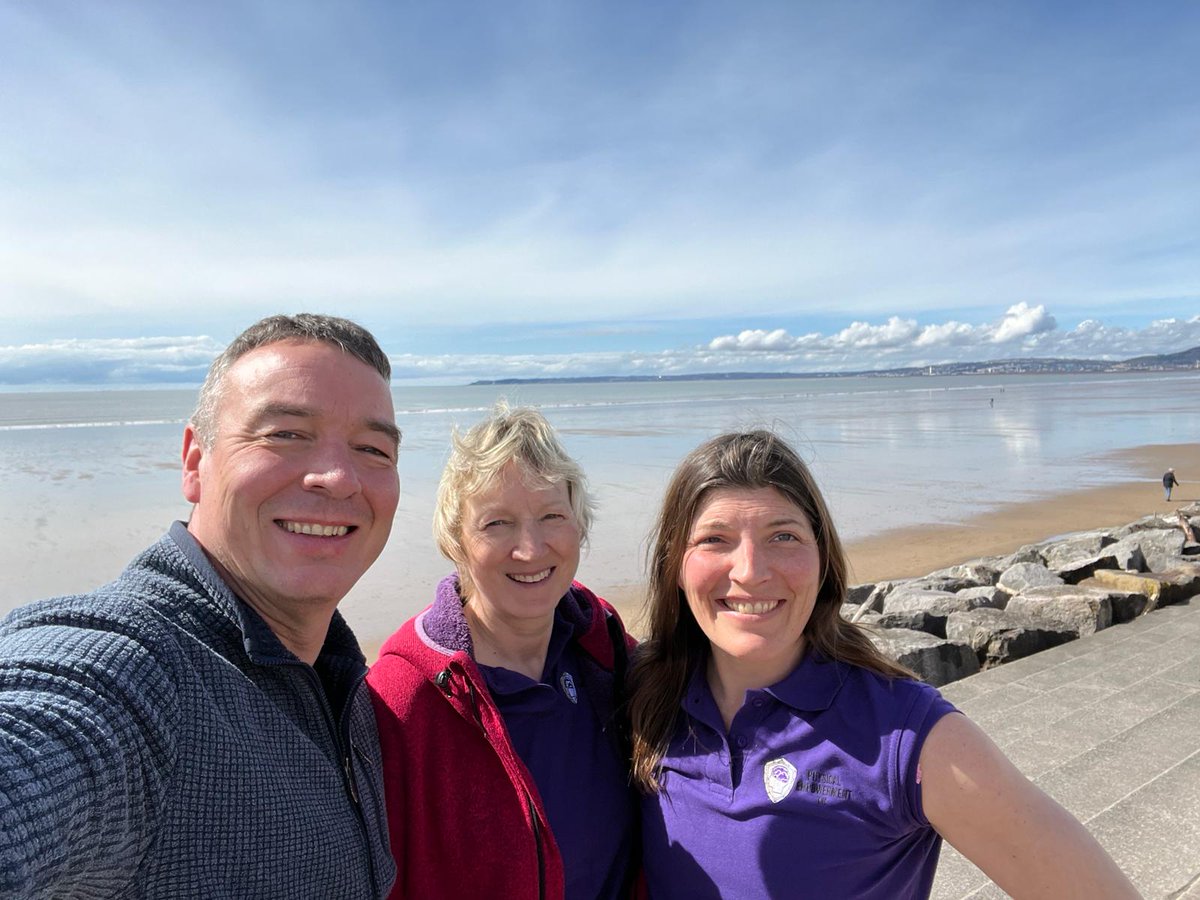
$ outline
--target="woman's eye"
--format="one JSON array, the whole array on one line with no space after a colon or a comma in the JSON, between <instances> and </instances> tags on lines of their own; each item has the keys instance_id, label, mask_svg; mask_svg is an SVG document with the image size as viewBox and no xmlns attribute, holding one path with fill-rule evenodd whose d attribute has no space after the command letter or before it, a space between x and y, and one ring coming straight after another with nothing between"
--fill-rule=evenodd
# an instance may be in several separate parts
<instances>
[{"instance_id":1,"label":"woman's eye","mask_svg":"<svg viewBox=\"0 0 1200 900\"><path fill-rule=\"evenodd\" d=\"M793 542L799 540L797 536L791 533L786 532L775 535L774 540L778 542Z\"/></svg>"}]
</instances>

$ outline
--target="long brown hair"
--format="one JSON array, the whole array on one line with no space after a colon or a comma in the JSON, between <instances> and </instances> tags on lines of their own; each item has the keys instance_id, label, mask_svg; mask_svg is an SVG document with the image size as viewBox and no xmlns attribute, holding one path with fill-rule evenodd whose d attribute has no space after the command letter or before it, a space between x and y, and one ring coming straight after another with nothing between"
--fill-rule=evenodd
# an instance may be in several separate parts
<instances>
[{"instance_id":1,"label":"long brown hair","mask_svg":"<svg viewBox=\"0 0 1200 900\"><path fill-rule=\"evenodd\" d=\"M881 655L862 628L841 618L840 609L847 592L847 565L844 551L823 498L807 466L783 439L767 430L723 434L700 445L681 461L668 486L651 539L649 557L649 637L641 646L631 673L630 713L633 744L633 777L638 786L649 793L658 790L659 765L674 732L688 678L708 653L708 641L691 612L678 581L690 531L704 501L713 490L730 488L751 490L768 487L776 489L805 513L813 529L821 561L821 581L813 611L804 630L808 648L829 659L850 663L890 677L912 677L912 673Z\"/></svg>"}]
</instances>

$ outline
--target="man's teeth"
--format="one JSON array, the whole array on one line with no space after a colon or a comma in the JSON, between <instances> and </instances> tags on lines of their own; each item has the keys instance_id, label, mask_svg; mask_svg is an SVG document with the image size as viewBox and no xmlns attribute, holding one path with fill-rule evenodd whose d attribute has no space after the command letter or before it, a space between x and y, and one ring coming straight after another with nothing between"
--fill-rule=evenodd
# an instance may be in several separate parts
<instances>
[{"instance_id":1,"label":"man's teeth","mask_svg":"<svg viewBox=\"0 0 1200 900\"><path fill-rule=\"evenodd\" d=\"M548 568L540 572L532 574L509 574L510 578L521 583L536 583L544 580L550 576L552 570Z\"/></svg>"},{"instance_id":2,"label":"man's teeth","mask_svg":"<svg viewBox=\"0 0 1200 900\"><path fill-rule=\"evenodd\" d=\"M284 521L282 524L284 529L292 533L327 537L342 536L348 533L349 527L344 525L323 525L311 523Z\"/></svg>"},{"instance_id":3,"label":"man's teeth","mask_svg":"<svg viewBox=\"0 0 1200 900\"><path fill-rule=\"evenodd\" d=\"M726 599L725 604L730 610L740 614L763 614L771 611L779 604L780 600L760 601L755 602L749 601L737 601Z\"/></svg>"}]
</instances>

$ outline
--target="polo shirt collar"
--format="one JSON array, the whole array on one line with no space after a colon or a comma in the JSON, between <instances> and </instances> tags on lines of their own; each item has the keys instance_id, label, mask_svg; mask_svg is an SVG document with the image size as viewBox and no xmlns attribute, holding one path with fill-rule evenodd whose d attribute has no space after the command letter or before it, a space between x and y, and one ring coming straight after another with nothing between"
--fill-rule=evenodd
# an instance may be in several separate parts
<instances>
[{"instance_id":1,"label":"polo shirt collar","mask_svg":"<svg viewBox=\"0 0 1200 900\"><path fill-rule=\"evenodd\" d=\"M815 651L809 650L795 669L781 681L764 689L766 693L798 712L818 712L828 709L832 705L848 674L850 668L847 664L829 660ZM696 715L696 707L704 708L708 706L701 698L708 697L712 704L706 678L707 655L692 673L682 699L682 705Z\"/></svg>"},{"instance_id":2,"label":"polo shirt collar","mask_svg":"<svg viewBox=\"0 0 1200 900\"><path fill-rule=\"evenodd\" d=\"M799 665L783 680L767 688L766 692L797 711L808 712L819 712L830 708L849 673L848 664L831 660L811 649L806 652Z\"/></svg>"}]
</instances>

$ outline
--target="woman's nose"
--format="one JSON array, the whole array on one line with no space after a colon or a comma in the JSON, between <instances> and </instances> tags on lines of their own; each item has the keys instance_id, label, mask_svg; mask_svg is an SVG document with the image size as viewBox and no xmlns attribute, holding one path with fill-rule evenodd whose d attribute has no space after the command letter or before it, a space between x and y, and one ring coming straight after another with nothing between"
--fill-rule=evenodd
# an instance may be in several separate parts
<instances>
[{"instance_id":1,"label":"woman's nose","mask_svg":"<svg viewBox=\"0 0 1200 900\"><path fill-rule=\"evenodd\" d=\"M742 584L759 582L765 579L769 574L766 555L753 541L743 540L733 551L733 564L730 574L731 580Z\"/></svg>"},{"instance_id":2,"label":"woman's nose","mask_svg":"<svg viewBox=\"0 0 1200 900\"><path fill-rule=\"evenodd\" d=\"M535 558L543 542L540 528L535 522L519 526L516 536L516 541L512 553L514 559L523 560L529 560Z\"/></svg>"}]
</instances>

